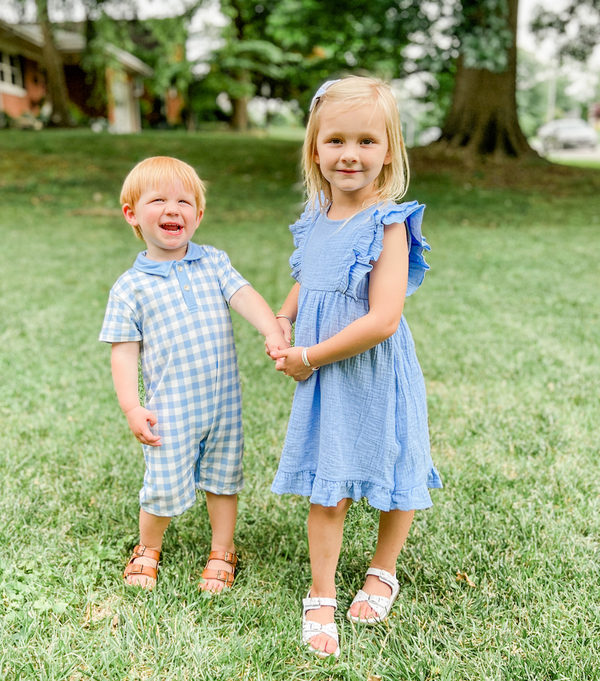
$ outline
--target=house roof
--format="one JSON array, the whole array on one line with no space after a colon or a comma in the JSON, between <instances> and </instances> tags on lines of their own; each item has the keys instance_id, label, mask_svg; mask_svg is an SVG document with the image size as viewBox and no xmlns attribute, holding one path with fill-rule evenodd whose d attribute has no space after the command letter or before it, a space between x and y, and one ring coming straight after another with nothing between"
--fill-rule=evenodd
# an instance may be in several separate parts
<instances>
[{"instance_id":1,"label":"house roof","mask_svg":"<svg viewBox=\"0 0 600 681\"><path fill-rule=\"evenodd\" d=\"M5 44L19 54L38 62L43 61L42 52L44 41L41 26L37 24L8 24L0 19L0 48ZM107 44L106 48L109 53L115 57L127 72L137 75L149 77L153 74L153 69L134 55L111 44ZM85 38L82 34L61 29L54 29L55 44L58 51L65 55L79 55L86 47Z\"/></svg>"}]
</instances>

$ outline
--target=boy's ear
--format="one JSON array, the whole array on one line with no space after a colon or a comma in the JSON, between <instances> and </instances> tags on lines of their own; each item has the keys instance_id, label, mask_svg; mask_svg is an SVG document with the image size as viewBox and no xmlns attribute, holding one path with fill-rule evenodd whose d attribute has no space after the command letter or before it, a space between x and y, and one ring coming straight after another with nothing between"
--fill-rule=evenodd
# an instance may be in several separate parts
<instances>
[{"instance_id":1,"label":"boy's ear","mask_svg":"<svg viewBox=\"0 0 600 681\"><path fill-rule=\"evenodd\" d=\"M138 226L138 221L133 208L129 204L125 203L122 207L123 214L127 222L132 226Z\"/></svg>"},{"instance_id":2,"label":"boy's ear","mask_svg":"<svg viewBox=\"0 0 600 681\"><path fill-rule=\"evenodd\" d=\"M199 225L203 217L204 211L202 210L200 210L199 215L198 213L196 227Z\"/></svg>"}]
</instances>

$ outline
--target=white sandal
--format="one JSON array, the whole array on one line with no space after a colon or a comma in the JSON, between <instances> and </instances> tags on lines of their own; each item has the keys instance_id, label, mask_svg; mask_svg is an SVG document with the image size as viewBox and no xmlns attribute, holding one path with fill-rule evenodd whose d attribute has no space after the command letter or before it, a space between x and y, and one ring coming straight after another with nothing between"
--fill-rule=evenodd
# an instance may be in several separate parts
<instances>
[{"instance_id":1,"label":"white sandal","mask_svg":"<svg viewBox=\"0 0 600 681\"><path fill-rule=\"evenodd\" d=\"M303 606L302 623L302 641L307 647L309 652L314 654L322 660L332 655L338 659L340 655L339 637L335 622L324 624L306 619L306 613L310 610L318 609L324 606L330 606L337 610L337 599L329 598L310 597L310 590L308 594L302 602ZM337 646L335 651L331 653L313 647L310 642L314 637L322 632L332 638L335 642Z\"/></svg>"},{"instance_id":2,"label":"white sandal","mask_svg":"<svg viewBox=\"0 0 600 681\"><path fill-rule=\"evenodd\" d=\"M359 590L352 602L351 607L356 603L362 602L366 602L377 615L376 617L364 618L353 616L350 609L347 612L347 618L350 622L370 625L377 624L385 620L388 616L393 604L397 597L399 592L399 583L395 576L382 569L370 568L366 571L366 575L373 575L379 578L379 580L389 586L393 590L389 598L383 596L366 594L363 590Z\"/></svg>"}]
</instances>

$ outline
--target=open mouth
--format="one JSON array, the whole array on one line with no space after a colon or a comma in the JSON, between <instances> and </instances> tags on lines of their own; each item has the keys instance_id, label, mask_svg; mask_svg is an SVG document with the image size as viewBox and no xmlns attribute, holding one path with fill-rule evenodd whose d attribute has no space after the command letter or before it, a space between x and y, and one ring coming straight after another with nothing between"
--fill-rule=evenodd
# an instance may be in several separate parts
<instances>
[{"instance_id":1,"label":"open mouth","mask_svg":"<svg viewBox=\"0 0 600 681\"><path fill-rule=\"evenodd\" d=\"M181 233L183 229L182 226L175 223L166 223L161 225L160 224L161 229L172 235L177 235Z\"/></svg>"}]
</instances>

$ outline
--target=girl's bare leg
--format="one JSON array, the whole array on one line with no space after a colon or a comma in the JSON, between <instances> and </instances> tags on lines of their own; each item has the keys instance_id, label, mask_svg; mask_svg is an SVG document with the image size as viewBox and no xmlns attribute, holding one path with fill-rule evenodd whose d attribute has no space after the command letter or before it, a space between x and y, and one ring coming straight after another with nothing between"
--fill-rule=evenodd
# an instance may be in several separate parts
<instances>
[{"instance_id":1,"label":"girl's bare leg","mask_svg":"<svg viewBox=\"0 0 600 681\"><path fill-rule=\"evenodd\" d=\"M414 510L410 511L392 510L394 511L380 513L378 539L375 553L371 562L371 567L384 570L393 575L396 571L396 565L397 559L409 533L414 516ZM376 576L368 575L362 590L371 595L391 597L391 587L381 582ZM350 610L353 616L365 619L378 616L366 602L361 602L353 605Z\"/></svg>"},{"instance_id":2,"label":"girl's bare leg","mask_svg":"<svg viewBox=\"0 0 600 681\"><path fill-rule=\"evenodd\" d=\"M237 514L237 495L217 495L206 491L206 503L212 530L211 551L224 551L231 552L235 550L233 541ZM210 579L201 584L200 590L221 591L224 587L224 583L218 580ZM232 565L220 560L209 560L209 569L232 571Z\"/></svg>"},{"instance_id":3,"label":"girl's bare leg","mask_svg":"<svg viewBox=\"0 0 600 681\"><path fill-rule=\"evenodd\" d=\"M312 579L312 585L310 591L310 597L336 598L335 575L342 541L344 521L352 499L343 499L334 507L327 507L311 504L308 519L308 534ZM306 619L324 624L334 622L334 611L332 607L325 606L319 609L311 610L306 613ZM317 634L310 642L314 648L330 653L335 651L336 645L332 638L324 634Z\"/></svg>"},{"instance_id":4,"label":"girl's bare leg","mask_svg":"<svg viewBox=\"0 0 600 681\"><path fill-rule=\"evenodd\" d=\"M149 549L160 551L162 547L163 535L171 520L171 517L161 517L150 514L140 509L139 523L140 533L140 544ZM152 586L155 580L145 575L137 575L129 575L127 579L129 584L144 587ZM156 568L158 562L151 558L142 556L134 560L134 564L141 564Z\"/></svg>"}]
</instances>

